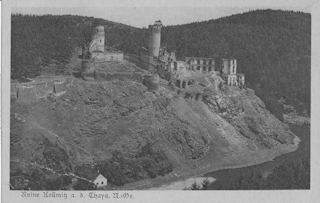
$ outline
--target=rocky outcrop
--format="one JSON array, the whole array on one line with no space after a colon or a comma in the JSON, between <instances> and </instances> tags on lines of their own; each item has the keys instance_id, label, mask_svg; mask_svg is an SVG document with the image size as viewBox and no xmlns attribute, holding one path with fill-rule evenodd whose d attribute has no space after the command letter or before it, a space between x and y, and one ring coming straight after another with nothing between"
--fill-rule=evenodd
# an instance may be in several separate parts
<instances>
[{"instance_id":1,"label":"rocky outcrop","mask_svg":"<svg viewBox=\"0 0 320 203\"><path fill-rule=\"evenodd\" d=\"M289 127L277 119L265 109L264 103L254 94L252 90L248 89L241 90L236 87L230 87L225 91L208 97L203 101L212 109L236 128L237 128L241 135L251 140L255 140L255 145L260 147L264 146L269 148L273 148L280 144L292 144L295 137L295 135L289 131Z\"/></svg>"}]
</instances>

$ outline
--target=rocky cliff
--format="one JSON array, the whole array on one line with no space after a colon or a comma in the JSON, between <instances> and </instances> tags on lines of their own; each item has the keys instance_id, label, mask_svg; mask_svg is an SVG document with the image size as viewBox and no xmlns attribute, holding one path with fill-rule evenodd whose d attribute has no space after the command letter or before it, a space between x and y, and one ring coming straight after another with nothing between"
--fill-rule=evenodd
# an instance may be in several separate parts
<instances>
[{"instance_id":1,"label":"rocky cliff","mask_svg":"<svg viewBox=\"0 0 320 203\"><path fill-rule=\"evenodd\" d=\"M272 159L276 156L295 150L300 140L290 131L288 126L277 119L266 110L263 102L249 89L240 89L236 87L224 87L218 90L211 88L212 84L201 85L196 84L183 91L175 89L165 81L161 81L160 91L155 94L148 92L146 86L133 81L87 82L76 78L67 88L67 92L63 95L58 97L52 94L43 97L32 103L20 103L12 97L11 104L11 120L10 147L11 170L12 174L23 173L31 174L34 167L38 167L47 175L53 172L57 174L69 174L74 172L75 166L83 164L94 164L110 158L115 150L128 154L136 152L148 143L154 143L153 148L162 150L173 165L173 171L165 176L153 180L149 179L145 184L150 186L154 182L165 182L177 178L206 172L217 169L255 164ZM130 189L132 185L125 188Z\"/></svg>"}]
</instances>

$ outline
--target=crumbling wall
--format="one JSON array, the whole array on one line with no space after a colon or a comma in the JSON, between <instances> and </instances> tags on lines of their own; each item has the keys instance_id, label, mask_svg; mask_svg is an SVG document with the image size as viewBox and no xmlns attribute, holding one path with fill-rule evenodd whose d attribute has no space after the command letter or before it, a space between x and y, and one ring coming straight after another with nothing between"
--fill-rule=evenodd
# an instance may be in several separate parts
<instances>
[{"instance_id":1,"label":"crumbling wall","mask_svg":"<svg viewBox=\"0 0 320 203\"><path fill-rule=\"evenodd\" d=\"M159 90L159 75L157 74L155 75L145 75L144 85L145 83L145 85L148 89L148 91L153 92L155 92Z\"/></svg>"},{"instance_id":2,"label":"crumbling wall","mask_svg":"<svg viewBox=\"0 0 320 203\"><path fill-rule=\"evenodd\" d=\"M55 81L54 84L54 93L59 94L60 94L60 95L65 93L66 91L66 86L65 82L67 81L63 80L61 81Z\"/></svg>"},{"instance_id":3,"label":"crumbling wall","mask_svg":"<svg viewBox=\"0 0 320 203\"><path fill-rule=\"evenodd\" d=\"M129 80L134 81L141 83L142 83L143 79L143 77L141 73L132 73L114 72L107 72L99 71L95 70L93 76L94 74L94 80L97 81L110 81L118 79L118 80L125 81Z\"/></svg>"},{"instance_id":4,"label":"crumbling wall","mask_svg":"<svg viewBox=\"0 0 320 203\"><path fill-rule=\"evenodd\" d=\"M94 75L95 71L89 71L87 72L83 72L81 75L83 80L84 79L86 81L94 81L95 79Z\"/></svg>"},{"instance_id":5,"label":"crumbling wall","mask_svg":"<svg viewBox=\"0 0 320 203\"><path fill-rule=\"evenodd\" d=\"M107 61L118 61L122 62L123 60L123 53L121 52L93 52L92 55L92 59L93 57L94 61L100 61L98 62Z\"/></svg>"},{"instance_id":6,"label":"crumbling wall","mask_svg":"<svg viewBox=\"0 0 320 203\"><path fill-rule=\"evenodd\" d=\"M125 56L125 59L133 63L137 66L145 70L156 70L156 65L142 60L138 57L140 56L132 55L128 55L130 56Z\"/></svg>"},{"instance_id":7,"label":"crumbling wall","mask_svg":"<svg viewBox=\"0 0 320 203\"><path fill-rule=\"evenodd\" d=\"M51 93L55 93L56 96L59 96L63 94L67 91L67 87L73 82L73 78L67 77L68 78L64 78L56 79L58 78L53 78L48 81L42 81L44 80L37 78L41 81L35 82L37 81L34 81L30 83L21 84L17 83L13 85L11 85L11 96L12 98L16 97L17 101L20 102L26 102L28 103L36 101L38 98L42 98Z\"/></svg>"},{"instance_id":8,"label":"crumbling wall","mask_svg":"<svg viewBox=\"0 0 320 203\"><path fill-rule=\"evenodd\" d=\"M34 84L30 85L20 85L18 89L17 96L17 101L20 102L27 102L27 103L36 101L36 88Z\"/></svg>"},{"instance_id":9,"label":"crumbling wall","mask_svg":"<svg viewBox=\"0 0 320 203\"><path fill-rule=\"evenodd\" d=\"M81 71L83 72L87 72L89 69L90 71L90 69L93 65L92 61L88 59L84 59L86 60L81 60Z\"/></svg>"},{"instance_id":10,"label":"crumbling wall","mask_svg":"<svg viewBox=\"0 0 320 203\"><path fill-rule=\"evenodd\" d=\"M47 94L51 92L53 92L54 86L54 82L52 81L48 81L50 82L43 82L35 83L36 93L38 95L42 96Z\"/></svg>"}]
</instances>

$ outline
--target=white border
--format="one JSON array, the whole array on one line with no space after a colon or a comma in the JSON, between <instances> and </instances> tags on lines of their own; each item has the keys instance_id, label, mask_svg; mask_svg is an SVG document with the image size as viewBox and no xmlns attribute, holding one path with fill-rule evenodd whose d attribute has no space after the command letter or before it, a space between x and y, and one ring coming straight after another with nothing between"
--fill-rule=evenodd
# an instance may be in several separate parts
<instances>
[{"instance_id":1,"label":"white border","mask_svg":"<svg viewBox=\"0 0 320 203\"><path fill-rule=\"evenodd\" d=\"M19 0L4 0L2 6L2 92L2 176L2 202L87 202L91 201L100 202L119 202L124 200L111 199L107 200L82 199L78 198L70 199L28 198L21 198L21 192L17 191L10 191L8 186L9 180L9 146L10 96L10 55L11 51L10 47L11 7L47 7L51 6L56 7L100 7L104 5L108 5L108 7L115 7L160 6L158 7L167 6L225 6L229 7L236 6L254 7L258 6L271 7L277 6L288 7L296 6L311 9L312 17L312 91L311 138L311 190L257 191L130 191L136 198L132 200L125 200L128 202L309 202L320 202L320 171L318 167L320 166L319 155L320 150L319 139L320 126L318 123L320 119L320 113L316 98L320 98L319 84L320 74L320 68L318 67L320 63L319 49L320 41L320 25L319 21L320 11L320 3L315 0L306 1L296 0L278 1L280 0L256 1L244 0L240 2L236 0L218 0L214 1L210 0L179 0L175 1L171 0L146 1L142 0L125 0L121 1L117 0L75 0L71 1L61 0L31 0L27 1ZM69 193L76 193L80 196L79 192L66 192ZM81 192L85 195L88 196L88 192Z\"/></svg>"}]
</instances>

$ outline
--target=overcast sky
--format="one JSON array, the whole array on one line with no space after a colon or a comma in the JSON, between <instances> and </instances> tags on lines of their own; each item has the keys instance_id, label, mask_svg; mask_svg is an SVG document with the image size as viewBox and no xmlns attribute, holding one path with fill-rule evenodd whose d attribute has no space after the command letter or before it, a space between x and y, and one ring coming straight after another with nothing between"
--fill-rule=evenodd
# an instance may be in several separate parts
<instances>
[{"instance_id":1,"label":"overcast sky","mask_svg":"<svg viewBox=\"0 0 320 203\"><path fill-rule=\"evenodd\" d=\"M268 3L264 0L257 0L253 1L247 0L242 0L240 5L239 1L227 0L222 1L218 0L197 0L199 1L191 0L178 1L173 0L143 1L144 0L129 1L125 0L121 1L95 1L93 0L87 5L82 2L76 4L69 3L62 7L58 4L51 5L47 4L28 5L28 6L12 8L12 13L32 14L36 14L40 15L47 14L65 15L66 14L86 16L91 16L142 28L147 26L155 21L160 19L164 25L175 25L220 18L221 17L246 12L251 10L272 8L273 9L292 10L297 11L310 12L312 5L317 0L289 0L285 1L275 0L268 0Z\"/></svg>"}]
</instances>

